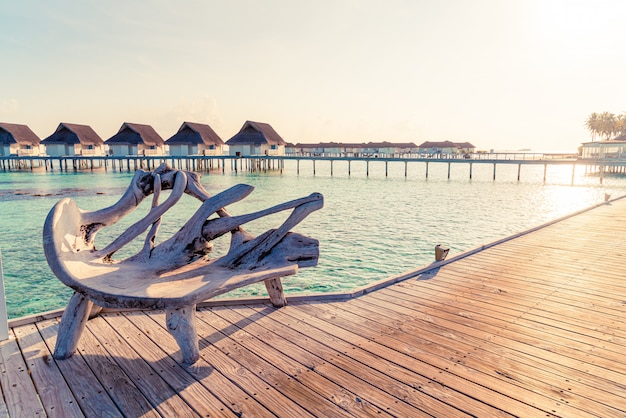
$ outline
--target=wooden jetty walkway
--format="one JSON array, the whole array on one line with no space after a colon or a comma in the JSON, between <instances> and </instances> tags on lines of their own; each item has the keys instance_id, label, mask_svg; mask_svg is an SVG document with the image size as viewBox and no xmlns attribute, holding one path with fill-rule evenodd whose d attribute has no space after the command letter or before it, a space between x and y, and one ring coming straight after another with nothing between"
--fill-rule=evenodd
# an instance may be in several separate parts
<instances>
[{"instance_id":1,"label":"wooden jetty walkway","mask_svg":"<svg viewBox=\"0 0 626 418\"><path fill-rule=\"evenodd\" d=\"M409 166L423 165L425 179L429 177L429 167L433 164L447 164L447 179L451 178L451 169L453 164L467 166L468 179L472 179L474 165L492 165L492 176L495 181L498 165L517 166L517 181L521 179L522 166L543 166L543 181L546 182L548 166L570 166L572 171L572 185L577 170L584 169L584 173L597 173L601 177L606 174L626 174L626 159L542 158L535 156L531 158L487 158L477 153L472 159L449 157L395 157L391 156L369 157L315 156L239 156L217 155L197 156L142 155L115 156L0 156L0 171L70 171L91 171L96 170L113 171L134 171L138 169L151 170L165 162L174 168L202 172L257 172L278 171L282 174L287 161L295 162L295 173L299 175L301 171L301 163L307 163L307 170L315 176L318 171L317 162L322 162L330 167L325 167L333 177L336 163L344 169L350 177L354 163L365 167L365 175L369 177L370 165L384 165L385 176L389 176L389 165L404 165L404 176L408 178Z\"/></svg>"},{"instance_id":2,"label":"wooden jetty walkway","mask_svg":"<svg viewBox=\"0 0 626 418\"><path fill-rule=\"evenodd\" d=\"M56 362L51 356L58 325L58 313L11 321L11 338L0 345L2 399L0 415L73 417L78 416L280 416L285 417L396 416L405 417L508 416L617 417L626 413L626 201L621 198L561 220L380 283L348 295L328 295L327 300L292 296L289 306L276 310L266 303L209 305L198 311L201 358L193 367L183 367L176 344L163 327L162 313L107 313L90 321L75 356Z\"/></svg>"}]
</instances>

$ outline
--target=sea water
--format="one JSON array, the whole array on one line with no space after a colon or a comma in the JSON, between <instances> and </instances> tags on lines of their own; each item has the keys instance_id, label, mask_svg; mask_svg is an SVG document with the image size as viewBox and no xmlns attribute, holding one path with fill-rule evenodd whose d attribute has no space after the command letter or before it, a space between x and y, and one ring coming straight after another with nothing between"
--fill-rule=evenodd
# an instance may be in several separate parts
<instances>
[{"instance_id":1,"label":"sea water","mask_svg":"<svg viewBox=\"0 0 626 418\"><path fill-rule=\"evenodd\" d=\"M256 190L244 200L228 207L229 212L234 215L252 212L315 192L323 193L325 201L324 208L309 216L293 230L320 240L320 258L318 267L301 269L298 274L283 280L286 293L307 293L345 291L434 262L434 245L442 244L450 248L450 254L459 253L527 229L604 201L605 193L617 197L626 194L626 177L604 177L587 173L579 166L572 175L572 166L548 166L544 183L544 165L522 165L519 181L517 165L497 164L495 178L492 164L473 164L471 180L468 164L452 164L449 179L447 163L429 163L427 178L425 163L408 163L406 174L404 163L365 162L336 162L302 161L297 167L295 161L287 161L283 171L207 173L202 174L202 183L212 195L239 183L251 184ZM0 173L0 237L8 313L11 318L64 307L72 291L56 279L47 266L42 247L42 228L46 215L55 203L63 197L73 198L83 210L94 210L113 204L122 195L134 174L127 172L4 172ZM200 202L185 195L164 217L157 241L164 240L178 229L198 207ZM151 199L147 199L138 210L115 226L100 232L96 240L101 248L149 210ZM245 229L256 235L281 224L287 213L270 216L246 225ZM262 284L236 290L226 297L262 295L266 292ZM137 252L144 242L142 237L117 255L123 257ZM217 241L214 252L217 257L227 251L227 237Z\"/></svg>"}]
</instances>

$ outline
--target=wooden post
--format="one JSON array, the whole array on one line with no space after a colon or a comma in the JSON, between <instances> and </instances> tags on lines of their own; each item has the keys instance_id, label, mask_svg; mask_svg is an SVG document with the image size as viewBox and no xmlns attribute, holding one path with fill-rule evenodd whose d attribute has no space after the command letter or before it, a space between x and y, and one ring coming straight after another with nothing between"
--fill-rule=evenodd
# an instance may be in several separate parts
<instances>
[{"instance_id":1,"label":"wooden post","mask_svg":"<svg viewBox=\"0 0 626 418\"><path fill-rule=\"evenodd\" d=\"M518 164L517 180L517 181L521 181L520 180L521 164L522 163Z\"/></svg>"},{"instance_id":2,"label":"wooden post","mask_svg":"<svg viewBox=\"0 0 626 418\"><path fill-rule=\"evenodd\" d=\"M543 179L543 183L547 182L546 181L547 165L548 164L544 164L544 170Z\"/></svg>"},{"instance_id":3,"label":"wooden post","mask_svg":"<svg viewBox=\"0 0 626 418\"><path fill-rule=\"evenodd\" d=\"M426 162L425 174L425 178L428 179L429 171L429 162Z\"/></svg>"},{"instance_id":4,"label":"wooden post","mask_svg":"<svg viewBox=\"0 0 626 418\"><path fill-rule=\"evenodd\" d=\"M351 173L351 160L348 160L348 174L350 177Z\"/></svg>"},{"instance_id":5,"label":"wooden post","mask_svg":"<svg viewBox=\"0 0 626 418\"><path fill-rule=\"evenodd\" d=\"M575 176L575 172L576 166L574 163L572 166L572 167L571 185L574 185Z\"/></svg>"},{"instance_id":6,"label":"wooden post","mask_svg":"<svg viewBox=\"0 0 626 418\"><path fill-rule=\"evenodd\" d=\"M333 162L335 161L331 160L330 161L330 174L332 178L333 175Z\"/></svg>"},{"instance_id":7,"label":"wooden post","mask_svg":"<svg viewBox=\"0 0 626 418\"><path fill-rule=\"evenodd\" d=\"M449 161L448 163L447 178L450 179L451 165L451 164Z\"/></svg>"},{"instance_id":8,"label":"wooden post","mask_svg":"<svg viewBox=\"0 0 626 418\"><path fill-rule=\"evenodd\" d=\"M469 166L469 178L471 181L472 177L472 164L470 161Z\"/></svg>"},{"instance_id":9,"label":"wooden post","mask_svg":"<svg viewBox=\"0 0 626 418\"><path fill-rule=\"evenodd\" d=\"M495 182L496 178L496 163L494 163L493 166L493 179Z\"/></svg>"},{"instance_id":10,"label":"wooden post","mask_svg":"<svg viewBox=\"0 0 626 418\"><path fill-rule=\"evenodd\" d=\"M7 340L9 336L8 321L8 316L6 306L6 302L4 285L4 281L2 265L2 255L0 250L0 341Z\"/></svg>"}]
</instances>

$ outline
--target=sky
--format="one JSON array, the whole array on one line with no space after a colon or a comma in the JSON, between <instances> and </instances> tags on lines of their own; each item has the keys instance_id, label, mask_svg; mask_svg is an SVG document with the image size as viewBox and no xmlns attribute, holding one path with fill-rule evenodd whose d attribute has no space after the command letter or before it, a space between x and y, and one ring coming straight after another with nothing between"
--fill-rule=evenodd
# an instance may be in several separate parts
<instances>
[{"instance_id":1,"label":"sky","mask_svg":"<svg viewBox=\"0 0 626 418\"><path fill-rule=\"evenodd\" d=\"M626 111L626 29L623 24L625 0L263 0L140 0L22 0L3 2L0 13L0 122L27 124L42 139L52 134L60 122L90 125L105 140L114 135L124 122L151 124L165 140L174 134L184 121L209 124L225 141L237 133L246 120L269 123L286 141L294 143L388 141L392 142L469 141L480 150L573 150L591 138L583 123L591 113L607 111L618 114Z\"/></svg>"}]
</instances>

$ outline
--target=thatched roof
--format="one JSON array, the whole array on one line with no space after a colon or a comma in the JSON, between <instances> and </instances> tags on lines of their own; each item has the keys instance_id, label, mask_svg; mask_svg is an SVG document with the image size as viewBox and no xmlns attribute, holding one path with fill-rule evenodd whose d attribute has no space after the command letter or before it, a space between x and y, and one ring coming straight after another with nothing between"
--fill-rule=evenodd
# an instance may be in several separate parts
<instances>
[{"instance_id":1,"label":"thatched roof","mask_svg":"<svg viewBox=\"0 0 626 418\"><path fill-rule=\"evenodd\" d=\"M219 136L209 125L189 122L184 122L179 129L178 132L165 141L169 145L196 145L200 144L211 145L223 145L224 141Z\"/></svg>"},{"instance_id":2,"label":"thatched roof","mask_svg":"<svg viewBox=\"0 0 626 418\"><path fill-rule=\"evenodd\" d=\"M346 144L331 142L322 142L318 143L296 143L295 147L304 149L308 148L312 148L316 149L321 148L341 148L346 146ZM360 145L358 144L351 144L354 145Z\"/></svg>"},{"instance_id":3,"label":"thatched roof","mask_svg":"<svg viewBox=\"0 0 626 418\"><path fill-rule=\"evenodd\" d=\"M457 146L454 142L448 141L426 141L419 146L419 148L456 148Z\"/></svg>"},{"instance_id":4,"label":"thatched roof","mask_svg":"<svg viewBox=\"0 0 626 418\"><path fill-rule=\"evenodd\" d=\"M4 123L0 123L0 144L4 144L7 145L16 143L22 145L36 146L42 141L27 125Z\"/></svg>"},{"instance_id":5,"label":"thatched roof","mask_svg":"<svg viewBox=\"0 0 626 418\"><path fill-rule=\"evenodd\" d=\"M251 145L258 146L263 144L274 145L284 145L285 141L280 136L269 124L250 121L246 121L240 131L226 142L227 145Z\"/></svg>"},{"instance_id":6,"label":"thatched roof","mask_svg":"<svg viewBox=\"0 0 626 418\"><path fill-rule=\"evenodd\" d=\"M419 146L419 148L475 148L475 146L468 142L463 142L441 141L438 142L434 141L426 141Z\"/></svg>"},{"instance_id":7,"label":"thatched roof","mask_svg":"<svg viewBox=\"0 0 626 418\"><path fill-rule=\"evenodd\" d=\"M307 148L349 148L353 149L358 148L362 149L367 148L417 148L417 146L413 142L405 143L392 143L385 141L381 142L370 142L366 144L364 143L345 143L327 142L323 142L315 144L308 144L300 143L296 144L296 147L304 149Z\"/></svg>"},{"instance_id":8,"label":"thatched roof","mask_svg":"<svg viewBox=\"0 0 626 418\"><path fill-rule=\"evenodd\" d=\"M149 125L124 122L118 132L110 138L106 140L106 144L119 144L136 145L142 143L149 146L164 146L164 141L160 135Z\"/></svg>"},{"instance_id":9,"label":"thatched roof","mask_svg":"<svg viewBox=\"0 0 626 418\"><path fill-rule=\"evenodd\" d=\"M387 141L382 141L384 142L370 142L364 146L367 148L392 148L390 147L397 148L417 148L417 144L416 146L413 142L407 143L391 143Z\"/></svg>"},{"instance_id":10,"label":"thatched roof","mask_svg":"<svg viewBox=\"0 0 626 418\"><path fill-rule=\"evenodd\" d=\"M56 130L53 134L41 141L42 144L50 144L57 143L90 145L101 146L104 142L96 132L89 125L83 125L64 123L60 123Z\"/></svg>"}]
</instances>

